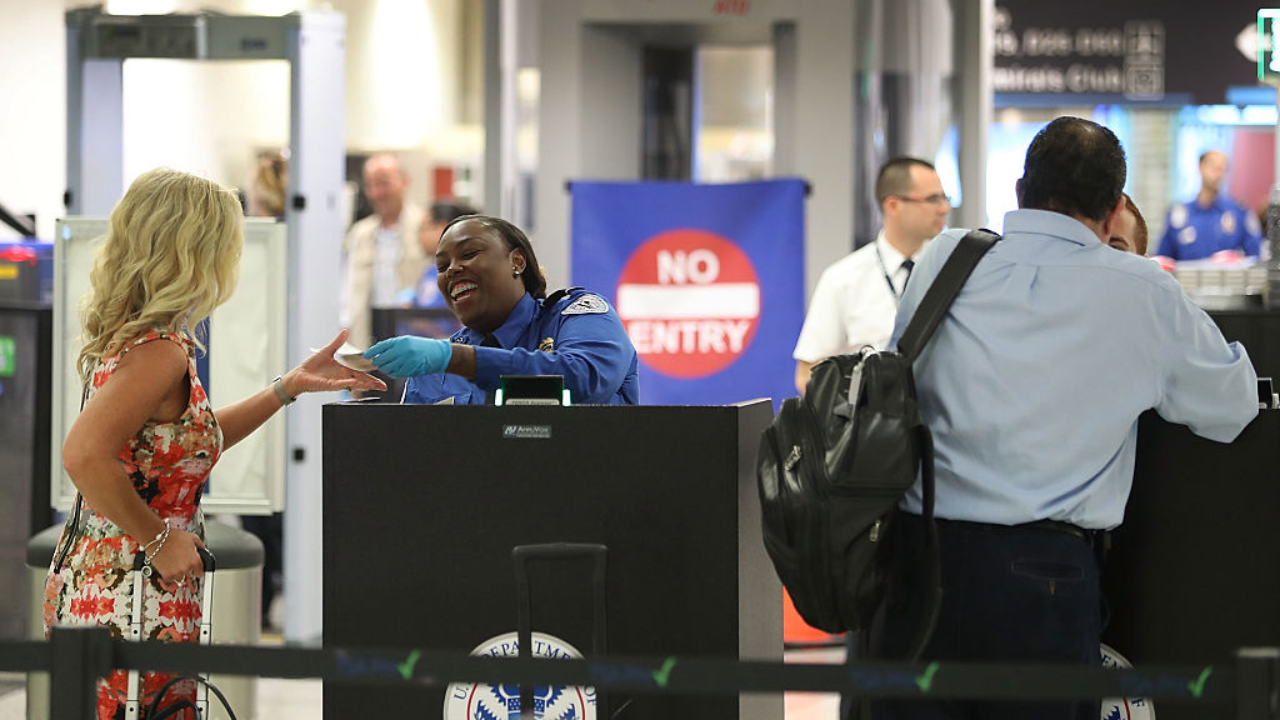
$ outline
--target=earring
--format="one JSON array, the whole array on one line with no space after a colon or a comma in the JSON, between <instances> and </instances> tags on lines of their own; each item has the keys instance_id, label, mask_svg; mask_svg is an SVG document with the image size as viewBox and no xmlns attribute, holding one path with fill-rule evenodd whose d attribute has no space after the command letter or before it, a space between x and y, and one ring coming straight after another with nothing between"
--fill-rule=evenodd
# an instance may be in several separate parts
<instances>
[{"instance_id":1,"label":"earring","mask_svg":"<svg viewBox=\"0 0 1280 720\"><path fill-rule=\"evenodd\" d=\"M513 265L512 272L513 277L519 277L522 271L518 268L514 266Z\"/></svg>"}]
</instances>

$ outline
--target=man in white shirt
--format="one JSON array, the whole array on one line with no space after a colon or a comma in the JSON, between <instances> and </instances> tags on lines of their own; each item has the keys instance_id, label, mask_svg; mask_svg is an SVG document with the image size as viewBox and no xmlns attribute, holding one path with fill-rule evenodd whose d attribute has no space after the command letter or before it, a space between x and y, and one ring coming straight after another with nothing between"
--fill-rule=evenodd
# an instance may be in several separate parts
<instances>
[{"instance_id":1,"label":"man in white shirt","mask_svg":"<svg viewBox=\"0 0 1280 720\"><path fill-rule=\"evenodd\" d=\"M833 264L824 271L815 289L803 327L793 353L796 363L795 381L798 392L803 393L813 365L829 356L856 352L866 344L884 350L892 334L898 303L914 263L913 259L928 240L938 235L945 226L951 204L931 163L915 158L901 157L888 161L878 172L875 190L883 218L883 228L876 240Z\"/></svg>"},{"instance_id":2,"label":"man in white shirt","mask_svg":"<svg viewBox=\"0 0 1280 720\"><path fill-rule=\"evenodd\" d=\"M379 154L367 159L363 169L364 191L374 209L374 214L352 224L344 244L344 298L341 321L349 330L349 343L364 349L372 344L372 307L395 307L405 304L404 298L411 298L417 282L432 259L426 257L417 239L424 214L422 209L404 199L409 179L391 154Z\"/></svg>"}]
</instances>

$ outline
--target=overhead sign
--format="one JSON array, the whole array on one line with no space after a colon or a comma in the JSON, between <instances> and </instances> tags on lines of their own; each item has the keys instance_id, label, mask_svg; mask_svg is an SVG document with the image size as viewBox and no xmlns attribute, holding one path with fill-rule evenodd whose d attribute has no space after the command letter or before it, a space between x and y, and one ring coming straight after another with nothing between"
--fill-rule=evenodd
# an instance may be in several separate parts
<instances>
[{"instance_id":1,"label":"overhead sign","mask_svg":"<svg viewBox=\"0 0 1280 720\"><path fill-rule=\"evenodd\" d=\"M794 362L790 355L804 317L804 183L798 179L729 184L573 182L572 283L610 297L640 357L640 397L643 404L728 404L768 396L776 403L794 394Z\"/></svg>"},{"instance_id":2,"label":"overhead sign","mask_svg":"<svg viewBox=\"0 0 1280 720\"><path fill-rule=\"evenodd\" d=\"M1094 24L1099 18L1087 17L1068 23L1065 18L1047 26L1032 22L1015 24L1015 15L1008 5L999 5L996 12L994 87L996 92L1092 94L1115 93L1134 99L1157 99L1163 96L1165 71L1165 34L1163 22L1153 19L1133 19L1112 25Z\"/></svg>"},{"instance_id":3,"label":"overhead sign","mask_svg":"<svg viewBox=\"0 0 1280 720\"><path fill-rule=\"evenodd\" d=\"M996 0L993 86L996 93L1014 93L1115 96L1115 101L1188 101L1199 105L1224 103L1228 87L1255 85L1255 56L1240 49L1254 40L1258 6L1239 0L1129 0L1119 3L1108 0L1079 0L1069 3L1047 3L1042 0Z\"/></svg>"}]
</instances>

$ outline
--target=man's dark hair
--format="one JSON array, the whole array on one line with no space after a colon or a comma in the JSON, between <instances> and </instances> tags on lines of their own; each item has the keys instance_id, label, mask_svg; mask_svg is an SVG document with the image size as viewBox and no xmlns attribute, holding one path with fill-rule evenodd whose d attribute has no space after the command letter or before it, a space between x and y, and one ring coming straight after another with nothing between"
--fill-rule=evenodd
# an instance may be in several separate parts
<instances>
[{"instance_id":1,"label":"man's dark hair","mask_svg":"<svg viewBox=\"0 0 1280 720\"><path fill-rule=\"evenodd\" d=\"M1076 215L1098 222L1103 221L1119 201L1126 178L1126 160L1124 151L1115 135L1107 128L1091 121L1074 117L1058 117L1036 135L1026 154L1023 177L1016 183L1020 208L1047 210L1069 215Z\"/></svg>"},{"instance_id":2,"label":"man's dark hair","mask_svg":"<svg viewBox=\"0 0 1280 720\"><path fill-rule=\"evenodd\" d=\"M886 162L880 169L877 176L875 187L875 193L877 205L882 207L885 200L891 196L903 196L913 191L914 185L911 173L911 167L917 166L936 171L932 163L916 158L903 156L894 158Z\"/></svg>"},{"instance_id":3,"label":"man's dark hair","mask_svg":"<svg viewBox=\"0 0 1280 720\"><path fill-rule=\"evenodd\" d=\"M1214 149L1210 149L1200 154L1198 161L1198 165L1203 165L1208 157L1213 154L1223 155L1225 159L1225 154L1220 150Z\"/></svg>"},{"instance_id":4,"label":"man's dark hair","mask_svg":"<svg viewBox=\"0 0 1280 720\"><path fill-rule=\"evenodd\" d=\"M459 201L449 200L437 200L430 205L429 212L431 221L437 223L448 223L462 216L477 214L478 210L467 204Z\"/></svg>"},{"instance_id":5,"label":"man's dark hair","mask_svg":"<svg viewBox=\"0 0 1280 720\"><path fill-rule=\"evenodd\" d=\"M520 249L527 263L521 277L526 290L533 298L540 299L546 297L546 282L532 245L525 233L512 223L497 217L475 214L459 216L450 221L442 231L442 236L454 225L463 221L475 221L488 228L494 230L510 250Z\"/></svg>"}]
</instances>

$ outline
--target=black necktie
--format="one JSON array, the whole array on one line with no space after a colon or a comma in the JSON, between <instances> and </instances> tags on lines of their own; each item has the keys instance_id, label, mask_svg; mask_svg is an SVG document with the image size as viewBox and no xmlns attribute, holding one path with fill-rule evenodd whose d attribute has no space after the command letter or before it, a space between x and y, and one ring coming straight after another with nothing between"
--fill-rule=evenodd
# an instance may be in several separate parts
<instances>
[{"instance_id":1,"label":"black necktie","mask_svg":"<svg viewBox=\"0 0 1280 720\"><path fill-rule=\"evenodd\" d=\"M900 268L905 271L906 274L902 282L902 291L905 291L908 282L914 265L914 261L908 257L901 265Z\"/></svg>"}]
</instances>

